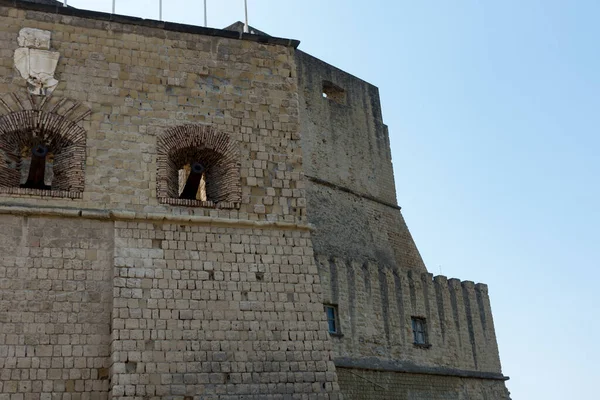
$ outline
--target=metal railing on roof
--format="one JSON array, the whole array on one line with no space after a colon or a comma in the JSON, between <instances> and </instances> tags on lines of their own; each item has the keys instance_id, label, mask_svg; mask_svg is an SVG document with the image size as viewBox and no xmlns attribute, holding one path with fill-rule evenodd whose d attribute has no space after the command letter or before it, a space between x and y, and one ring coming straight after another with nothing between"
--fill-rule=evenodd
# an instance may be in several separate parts
<instances>
[{"instance_id":1,"label":"metal railing on roof","mask_svg":"<svg viewBox=\"0 0 600 400\"><path fill-rule=\"evenodd\" d=\"M247 34L249 32L248 17L248 7L247 0L244 0L245 23L244 30ZM163 19L163 0L158 0L158 4L159 20L162 21ZM207 0L204 0L204 27L208 27L207 14ZM116 0L112 0L112 14L116 14ZM64 6L68 8L68 0L64 0Z\"/></svg>"}]
</instances>

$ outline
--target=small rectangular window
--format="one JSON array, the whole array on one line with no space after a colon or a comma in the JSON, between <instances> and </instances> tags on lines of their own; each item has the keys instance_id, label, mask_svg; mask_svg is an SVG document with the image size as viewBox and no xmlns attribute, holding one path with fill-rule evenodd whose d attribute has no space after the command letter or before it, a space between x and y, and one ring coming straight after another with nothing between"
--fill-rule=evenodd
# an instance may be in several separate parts
<instances>
[{"instance_id":1,"label":"small rectangular window","mask_svg":"<svg viewBox=\"0 0 600 400\"><path fill-rule=\"evenodd\" d=\"M428 345L427 331L426 320L425 318L417 317L412 317L411 320L412 320L413 340L414 344L419 345Z\"/></svg>"},{"instance_id":2,"label":"small rectangular window","mask_svg":"<svg viewBox=\"0 0 600 400\"><path fill-rule=\"evenodd\" d=\"M328 81L323 81L323 87L322 89L323 97L327 99L335 102L341 104L346 104L346 94L344 89Z\"/></svg>"},{"instance_id":3,"label":"small rectangular window","mask_svg":"<svg viewBox=\"0 0 600 400\"><path fill-rule=\"evenodd\" d=\"M334 334L340 334L340 331L338 315L338 310L336 305L326 305L324 306L327 318L328 325L328 329L329 333Z\"/></svg>"}]
</instances>

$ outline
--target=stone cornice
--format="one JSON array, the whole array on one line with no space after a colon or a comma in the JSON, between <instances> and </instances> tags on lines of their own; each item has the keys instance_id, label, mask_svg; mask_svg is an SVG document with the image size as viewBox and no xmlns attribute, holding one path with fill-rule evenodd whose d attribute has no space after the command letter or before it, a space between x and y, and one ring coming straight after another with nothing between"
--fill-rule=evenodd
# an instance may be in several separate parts
<instances>
[{"instance_id":1,"label":"stone cornice","mask_svg":"<svg viewBox=\"0 0 600 400\"><path fill-rule=\"evenodd\" d=\"M354 358L341 357L333 359L336 367L354 369L372 370L377 371L406 373L444 376L465 378L506 381L510 378L501 374L503 373L466 370L448 367L432 367L422 366L410 363L390 360L382 360L370 357Z\"/></svg>"},{"instance_id":2,"label":"stone cornice","mask_svg":"<svg viewBox=\"0 0 600 400\"><path fill-rule=\"evenodd\" d=\"M311 231L315 228L310 224L302 224L277 221L261 221L238 219L232 219L194 215L174 214L166 212L138 212L127 210L88 209L78 208L33 206L22 204L14 204L0 203L0 215L34 216L45 217L79 218L99 220L140 222L149 222L203 225L219 227L250 228Z\"/></svg>"}]
</instances>

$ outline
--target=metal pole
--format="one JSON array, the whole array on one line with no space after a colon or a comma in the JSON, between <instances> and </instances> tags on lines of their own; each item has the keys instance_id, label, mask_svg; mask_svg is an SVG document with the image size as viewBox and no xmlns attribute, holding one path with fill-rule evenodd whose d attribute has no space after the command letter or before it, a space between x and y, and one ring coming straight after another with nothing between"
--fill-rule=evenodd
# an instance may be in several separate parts
<instances>
[{"instance_id":1,"label":"metal pole","mask_svg":"<svg viewBox=\"0 0 600 400\"><path fill-rule=\"evenodd\" d=\"M248 13L247 0L244 0L245 6L245 22L244 31L245 33L249 33L248 17Z\"/></svg>"},{"instance_id":2,"label":"metal pole","mask_svg":"<svg viewBox=\"0 0 600 400\"><path fill-rule=\"evenodd\" d=\"M67 0L64 0L64 7L67 7Z\"/></svg>"},{"instance_id":3,"label":"metal pole","mask_svg":"<svg viewBox=\"0 0 600 400\"><path fill-rule=\"evenodd\" d=\"M113 0L112 3L112 14L115 14L115 1L117 0Z\"/></svg>"},{"instance_id":4,"label":"metal pole","mask_svg":"<svg viewBox=\"0 0 600 400\"><path fill-rule=\"evenodd\" d=\"M204 0L204 27L207 27L207 0Z\"/></svg>"},{"instance_id":5,"label":"metal pole","mask_svg":"<svg viewBox=\"0 0 600 400\"><path fill-rule=\"evenodd\" d=\"M162 21L162 0L159 0L159 20Z\"/></svg>"}]
</instances>

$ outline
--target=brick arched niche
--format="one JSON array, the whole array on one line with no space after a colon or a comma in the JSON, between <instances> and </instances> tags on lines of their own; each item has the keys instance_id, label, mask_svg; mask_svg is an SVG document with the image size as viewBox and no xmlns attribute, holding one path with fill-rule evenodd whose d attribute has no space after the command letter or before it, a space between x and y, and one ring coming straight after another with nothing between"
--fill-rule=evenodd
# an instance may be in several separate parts
<instances>
[{"instance_id":1,"label":"brick arched niche","mask_svg":"<svg viewBox=\"0 0 600 400\"><path fill-rule=\"evenodd\" d=\"M236 144L227 133L220 132L209 126L189 125L183 125L169 129L158 138L157 159L158 174L157 179L157 195L161 203L176 205L227 208L238 208L241 200L240 170L239 153ZM203 166L202 182L198 191L198 195L193 198L181 198L183 188L189 176L190 167L196 163Z\"/></svg>"},{"instance_id":2,"label":"brick arched niche","mask_svg":"<svg viewBox=\"0 0 600 400\"><path fill-rule=\"evenodd\" d=\"M13 112L0 116L0 193L34 195L58 197L80 198L84 188L84 172L86 137L85 130L79 126L73 121L59 114L40 110L22 110ZM28 188L24 187L28 179L28 175L32 166L32 149L41 145L47 149L44 177L45 189Z\"/></svg>"}]
</instances>

